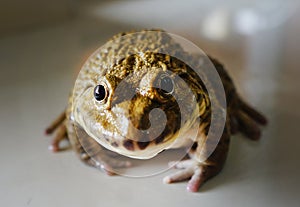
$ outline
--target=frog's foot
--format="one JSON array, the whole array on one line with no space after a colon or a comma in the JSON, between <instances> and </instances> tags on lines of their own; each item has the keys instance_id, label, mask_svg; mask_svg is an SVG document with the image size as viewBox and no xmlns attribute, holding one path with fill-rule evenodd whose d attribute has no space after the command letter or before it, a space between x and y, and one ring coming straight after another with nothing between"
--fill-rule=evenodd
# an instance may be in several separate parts
<instances>
[{"instance_id":1,"label":"frog's foot","mask_svg":"<svg viewBox=\"0 0 300 207\"><path fill-rule=\"evenodd\" d=\"M114 175L118 174L116 169L125 168L131 167L132 166L131 162L119 159L121 157L110 152L107 151L109 150L102 149L97 152L97 153L92 155L85 152L83 152L80 156L81 160L88 165L94 167L103 171L108 175Z\"/></svg>"},{"instance_id":2,"label":"frog's foot","mask_svg":"<svg viewBox=\"0 0 300 207\"><path fill-rule=\"evenodd\" d=\"M117 174L119 168L126 168L131 166L130 162L125 160L125 157L122 156L112 151L106 149L100 145L100 144L90 137L85 137L84 139L80 139L77 150L81 160L88 165L102 170L107 174L109 175L113 175Z\"/></svg>"},{"instance_id":3,"label":"frog's foot","mask_svg":"<svg viewBox=\"0 0 300 207\"><path fill-rule=\"evenodd\" d=\"M64 111L63 113L62 113L47 127L45 131L45 134L48 135L52 134L58 127L62 125L62 124L65 120L66 119L66 115Z\"/></svg>"},{"instance_id":4,"label":"frog's foot","mask_svg":"<svg viewBox=\"0 0 300 207\"><path fill-rule=\"evenodd\" d=\"M50 148L48 149L54 152L62 151L64 149L59 146L59 145L61 141L67 139L67 132L66 127L64 124L60 126L57 130L55 137L53 138L51 143L48 148Z\"/></svg>"},{"instance_id":5,"label":"frog's foot","mask_svg":"<svg viewBox=\"0 0 300 207\"><path fill-rule=\"evenodd\" d=\"M257 140L260 138L261 132L260 125L264 125L263 126L267 124L267 119L261 114L242 100L240 98L238 106L238 110L234 112L233 116L229 119L231 119L231 133L233 134L237 132L238 131L242 132L245 136L253 140Z\"/></svg>"},{"instance_id":6,"label":"frog's foot","mask_svg":"<svg viewBox=\"0 0 300 207\"><path fill-rule=\"evenodd\" d=\"M163 179L164 183L173 183L182 181L190 179L187 186L187 190L191 192L197 192L201 185L207 180L217 174L220 170L221 169L216 166L210 165L208 165L204 163L200 163L194 160L190 159L186 160L184 160L177 162L171 162L170 161L169 166L181 170L177 172L168 176L167 176Z\"/></svg>"},{"instance_id":7,"label":"frog's foot","mask_svg":"<svg viewBox=\"0 0 300 207\"><path fill-rule=\"evenodd\" d=\"M54 152L57 152L63 150L63 149L59 147L59 144L62 140L67 139L67 132L65 122L66 116L64 111L62 114L58 116L56 120L53 121L49 127L45 130L45 134L47 135L51 135L52 133L56 132L55 136L52 141L49 147L50 150Z\"/></svg>"}]
</instances>

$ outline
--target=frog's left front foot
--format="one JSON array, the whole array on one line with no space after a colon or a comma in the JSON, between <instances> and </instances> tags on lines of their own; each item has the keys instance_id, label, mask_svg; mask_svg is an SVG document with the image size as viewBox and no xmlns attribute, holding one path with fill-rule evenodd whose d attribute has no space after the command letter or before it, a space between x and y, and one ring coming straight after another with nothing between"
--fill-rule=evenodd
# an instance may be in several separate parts
<instances>
[{"instance_id":1,"label":"frog's left front foot","mask_svg":"<svg viewBox=\"0 0 300 207\"><path fill-rule=\"evenodd\" d=\"M221 169L220 167L212 165L208 165L204 163L200 163L191 159L187 159L189 160L184 160L177 162L170 162L169 164L170 168L171 166L181 170L171 175L165 177L163 181L165 182L163 183L173 183L183 181L189 179L190 179L187 186L187 190L191 192L197 192L200 186L207 180L211 177L217 174Z\"/></svg>"},{"instance_id":2,"label":"frog's left front foot","mask_svg":"<svg viewBox=\"0 0 300 207\"><path fill-rule=\"evenodd\" d=\"M164 183L172 183L190 179L187 186L187 190L191 192L197 192L201 185L209 179L218 174L222 169L226 159L230 140L230 135L228 127L227 123L217 146L215 146L215 149L211 154L203 163L198 160L202 160L200 156L203 149L201 145L197 145L196 149L192 149L188 152L190 159L184 160L177 162L170 162L169 165L181 170L177 172L164 178ZM208 148L214 147L213 145L209 145L213 142L209 142L204 146Z\"/></svg>"}]
</instances>

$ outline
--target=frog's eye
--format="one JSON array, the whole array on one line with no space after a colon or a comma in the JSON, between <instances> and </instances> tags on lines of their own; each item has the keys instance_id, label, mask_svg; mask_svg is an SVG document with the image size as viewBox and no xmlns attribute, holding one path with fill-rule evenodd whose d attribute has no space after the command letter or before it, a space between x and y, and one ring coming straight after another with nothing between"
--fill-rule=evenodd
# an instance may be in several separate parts
<instances>
[{"instance_id":1,"label":"frog's eye","mask_svg":"<svg viewBox=\"0 0 300 207\"><path fill-rule=\"evenodd\" d=\"M163 76L160 78L160 82L159 86L165 94L171 94L174 90L174 83L172 79L168 76Z\"/></svg>"},{"instance_id":2,"label":"frog's eye","mask_svg":"<svg viewBox=\"0 0 300 207\"><path fill-rule=\"evenodd\" d=\"M97 85L94 89L94 96L97 101L102 101L106 99L108 95L107 88L105 85L101 84L99 85Z\"/></svg>"}]
</instances>

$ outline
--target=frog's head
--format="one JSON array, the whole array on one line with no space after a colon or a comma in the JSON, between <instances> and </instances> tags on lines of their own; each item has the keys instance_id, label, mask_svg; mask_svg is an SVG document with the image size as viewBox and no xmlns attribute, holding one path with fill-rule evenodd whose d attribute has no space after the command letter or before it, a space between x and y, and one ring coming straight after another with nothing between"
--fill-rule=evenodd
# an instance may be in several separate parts
<instances>
[{"instance_id":1,"label":"frog's head","mask_svg":"<svg viewBox=\"0 0 300 207\"><path fill-rule=\"evenodd\" d=\"M197 103L201 97L199 97L197 81L192 76L187 65L175 58L159 53L142 53L131 55L119 61L109 68L101 73L96 73L82 92L74 102L73 109L74 117L76 121L85 131L89 136L108 149L123 155L135 158L144 159L153 157L160 152L170 147L175 141L179 139L179 134L187 131L199 116L199 107Z\"/></svg>"},{"instance_id":2,"label":"frog's head","mask_svg":"<svg viewBox=\"0 0 300 207\"><path fill-rule=\"evenodd\" d=\"M144 159L153 157L161 151L170 147L178 138L180 133L184 133L194 122L198 116L199 112L197 98L190 89L192 85L186 83L186 79L191 77L186 76L187 66L181 62L167 55L147 53L149 54L132 55L118 62L110 69L105 71L103 74L94 76L93 80L75 101L73 108L74 116L76 121L85 131L90 136L103 146L111 150L129 157Z\"/></svg>"}]
</instances>

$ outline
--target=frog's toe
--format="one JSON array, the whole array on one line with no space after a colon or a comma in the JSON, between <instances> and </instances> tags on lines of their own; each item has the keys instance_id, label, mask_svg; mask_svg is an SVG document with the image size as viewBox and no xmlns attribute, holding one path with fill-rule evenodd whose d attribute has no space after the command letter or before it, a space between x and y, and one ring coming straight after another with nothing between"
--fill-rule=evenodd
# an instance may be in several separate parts
<instances>
[{"instance_id":1,"label":"frog's toe","mask_svg":"<svg viewBox=\"0 0 300 207\"><path fill-rule=\"evenodd\" d=\"M188 191L193 192L197 192L202 184L207 180L207 178L204 174L203 171L204 173L203 167L201 166L197 167L199 168L194 169L194 172L191 178L188 183L187 188Z\"/></svg>"},{"instance_id":2,"label":"frog's toe","mask_svg":"<svg viewBox=\"0 0 300 207\"><path fill-rule=\"evenodd\" d=\"M123 168L127 168L132 166L131 162L127 161L125 161L110 159L112 160L107 160L104 162L96 164L98 165L97 167L99 168L106 173L106 174L111 176L114 175L118 174L116 170L116 169Z\"/></svg>"},{"instance_id":3,"label":"frog's toe","mask_svg":"<svg viewBox=\"0 0 300 207\"><path fill-rule=\"evenodd\" d=\"M88 159L85 159L85 162L90 165L102 170L103 171L108 175L114 175L118 174L116 169L132 167L132 163L128 161L119 159L119 157L112 157L107 154L106 150L104 154L103 152L102 152L95 155L91 158L92 157L88 157Z\"/></svg>"},{"instance_id":4,"label":"frog's toe","mask_svg":"<svg viewBox=\"0 0 300 207\"><path fill-rule=\"evenodd\" d=\"M62 140L67 139L67 131L65 122L66 118L66 114L67 113L63 112L46 128L45 133L46 135L50 135L55 132L56 134L48 148L52 151L55 152L61 151L66 148L63 148L59 146Z\"/></svg>"},{"instance_id":5,"label":"frog's toe","mask_svg":"<svg viewBox=\"0 0 300 207\"><path fill-rule=\"evenodd\" d=\"M47 127L45 131L45 134L48 135L52 134L59 126L61 126L65 120L66 118L66 113L64 112L62 113Z\"/></svg>"},{"instance_id":6,"label":"frog's toe","mask_svg":"<svg viewBox=\"0 0 300 207\"><path fill-rule=\"evenodd\" d=\"M169 165L174 167L175 168L180 169L180 171L176 172L173 174L166 176L163 180L163 182L168 184L178 182L184 181L189 179L187 186L187 191L193 192L197 192L204 182L205 182L212 177L219 173L221 169L219 165L209 165L204 163L200 163L191 159L187 160L185 160L178 162L170 162Z\"/></svg>"},{"instance_id":7,"label":"frog's toe","mask_svg":"<svg viewBox=\"0 0 300 207\"><path fill-rule=\"evenodd\" d=\"M164 177L163 182L167 184L183 181L189 179L193 174L193 169L191 168L186 168L188 169L184 169L168 176Z\"/></svg>"},{"instance_id":8,"label":"frog's toe","mask_svg":"<svg viewBox=\"0 0 300 207\"><path fill-rule=\"evenodd\" d=\"M67 132L66 127L63 123L63 125L59 125L61 126L57 129L57 132L51 143L48 148L50 148L48 149L54 152L62 151L65 148L61 148L59 145L61 141L67 138Z\"/></svg>"},{"instance_id":9,"label":"frog's toe","mask_svg":"<svg viewBox=\"0 0 300 207\"><path fill-rule=\"evenodd\" d=\"M190 179L187 186L187 190L191 192L197 192L202 183L208 178L204 172L204 166L195 161L190 159L191 160L185 160L178 162L170 162L169 165L181 170L164 178L163 181L168 184L182 181Z\"/></svg>"}]
</instances>

